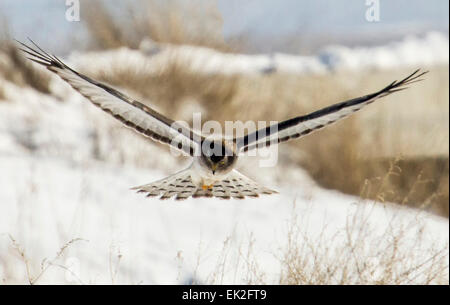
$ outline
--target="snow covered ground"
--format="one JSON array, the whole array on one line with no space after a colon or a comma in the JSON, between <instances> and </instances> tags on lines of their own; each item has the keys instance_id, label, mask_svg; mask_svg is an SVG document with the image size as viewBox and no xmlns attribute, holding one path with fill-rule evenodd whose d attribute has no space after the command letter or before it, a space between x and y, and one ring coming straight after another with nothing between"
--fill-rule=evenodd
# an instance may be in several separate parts
<instances>
[{"instance_id":1,"label":"snow covered ground","mask_svg":"<svg viewBox=\"0 0 450 305\"><path fill-rule=\"evenodd\" d=\"M300 254L310 258L309 268L313 269L316 252L325 256L323 268L351 259L347 233L352 232L353 243L363 243L357 254L360 265L371 264L365 271L372 284L383 278L390 262L384 260L394 252L395 239L400 238L398 253L399 260L393 264L400 274L422 263L426 264L403 279L405 283L422 283L428 275L422 271L434 264L447 263L445 246L448 242L448 220L406 209L399 209L361 202L356 198L314 187L280 188L282 195L241 201L225 201L208 199L162 202L155 199L147 199L128 190L130 186L161 177L163 173L93 162L80 166L66 160L18 156L1 156L2 171L9 174L1 176L0 256L2 277L8 283L27 283L27 274L23 260L12 246L9 234L20 244L31 263L33 276L38 275L41 262L44 258L52 259L63 244L74 238L84 239L71 245L57 263L69 268L76 276L57 266L51 267L38 283L114 283L137 284L185 283L194 280L203 283L245 283L249 281L278 283L281 270L280 260L286 253L290 222L295 214L300 215L297 223L304 235L298 236L298 243L309 242L318 248L306 249ZM341 269L330 283L339 283ZM356 277L355 264L347 271ZM444 282L449 276L444 274L437 282ZM256 264L256 275L251 269ZM116 266L120 254L120 264ZM438 252L438 258L432 258Z\"/></svg>"},{"instance_id":2,"label":"snow covered ground","mask_svg":"<svg viewBox=\"0 0 450 305\"><path fill-rule=\"evenodd\" d=\"M21 88L0 79L5 100L0 101L0 232L0 281L4 283L27 283L28 279L37 277L42 266L52 263L36 283L117 283L132 284L191 283L276 283L287 277L285 259L301 262L302 272L309 275L310 283L320 283L321 278L328 283L425 283L448 283L448 220L419 211L387 204L369 202L318 187L300 168L285 168L255 169L251 160L242 164L248 174L263 184L279 190L279 195L244 200L192 199L180 202L149 199L128 189L161 178L187 165L188 160L172 158L167 150L133 134L102 112L84 101L81 97L55 77L52 81L53 96L43 95L29 88ZM263 58L221 55L210 64L198 65L208 71L217 71L223 56L231 59L224 72L260 71L270 62ZM73 55L70 60L81 66L94 59L118 62L131 51L122 49L101 54ZM346 56L340 48L327 62L338 69ZM447 51L445 58L432 56L417 59L428 63L448 61ZM329 68L320 56L309 60L315 65L326 72ZM76 238L82 239L69 245L58 259L51 260L65 243ZM380 49L370 51L354 50L363 57L384 52ZM290 62L285 64L286 69L305 72ZM428 42L443 39L439 36L427 36ZM277 70L283 70L283 62L275 60ZM191 54L180 47L187 60ZM302 58L294 58L302 68ZM398 57L402 57L400 44Z\"/></svg>"},{"instance_id":3,"label":"snow covered ground","mask_svg":"<svg viewBox=\"0 0 450 305\"><path fill-rule=\"evenodd\" d=\"M338 45L328 46L314 56L306 56L283 54L282 53L253 55L224 53L209 48L189 46L180 46L157 44L150 41L142 41L140 50L131 50L127 48L122 48L105 52L94 52L86 54L74 53L68 60L75 63L80 68L90 70L95 62L105 73L109 73L108 67L113 70L118 68L117 62L123 65L127 63L134 67L140 67L148 73L157 73L175 61L186 65L197 73L242 74L271 73L275 72L301 74L323 73L346 70L374 70L405 67L411 67L415 68L449 63L449 45L448 34L439 32L430 32L420 36L406 36L402 40L376 47L350 47Z\"/></svg>"}]
</instances>

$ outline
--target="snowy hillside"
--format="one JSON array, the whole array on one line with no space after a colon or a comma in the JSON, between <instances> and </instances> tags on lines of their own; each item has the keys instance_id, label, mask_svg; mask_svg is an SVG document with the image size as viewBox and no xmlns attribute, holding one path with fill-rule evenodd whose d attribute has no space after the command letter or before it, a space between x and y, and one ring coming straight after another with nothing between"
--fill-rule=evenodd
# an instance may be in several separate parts
<instances>
[{"instance_id":1,"label":"snowy hillside","mask_svg":"<svg viewBox=\"0 0 450 305\"><path fill-rule=\"evenodd\" d=\"M386 45L375 47L357 47L353 48L337 45L326 47L315 56L298 56L281 53L254 55L223 53L209 48L189 46L180 46L157 44L150 41L142 41L140 51L124 48L97 53L81 54L73 54L69 60L76 63L82 69L93 69L92 64L96 63L101 67L117 68L116 62L127 63L132 66L140 67L149 73L156 73L169 65L175 60L180 63L186 65L194 71L200 73L238 74L257 73L271 73L275 72L300 74L323 73L345 70L378 70L405 67L419 67L448 64L449 60L449 44L448 35L440 32L430 32L422 36L407 36L402 40L392 42ZM108 70L104 73L112 72Z\"/></svg>"},{"instance_id":2,"label":"snowy hillside","mask_svg":"<svg viewBox=\"0 0 450 305\"><path fill-rule=\"evenodd\" d=\"M0 283L25 283L38 277L37 283L119 283L123 284L228 283L448 283L448 248L449 236L447 219L397 205L371 202L318 187L301 169L295 167L258 169L255 160L244 160L240 166L250 176L269 187L280 190L279 195L244 200L192 199L180 202L149 199L128 189L161 178L188 165L190 160L173 158L167 149L137 136L91 105L55 76L51 81L52 95L45 95L0 79L4 99L0 101L0 248ZM289 57L283 55L263 56L227 55L216 53L205 62L202 54L215 51L187 47L163 48L149 59L139 53L125 49L94 54L74 54L68 59L78 67L90 65L94 62L103 67L109 66L98 61L123 62L124 57L142 62L145 67L176 52L200 72L253 73L273 67L278 71L299 73L324 72L335 69L354 68L356 62L371 62L365 68L423 64L448 63L448 53L433 51L434 44L448 48L448 38L431 33L420 42L427 56L407 57L401 43L391 46L393 51L385 54L384 49L354 49L332 48L315 58ZM80 238L66 247L57 260L51 260L65 243ZM409 38L402 43L415 45L419 40Z\"/></svg>"}]
</instances>

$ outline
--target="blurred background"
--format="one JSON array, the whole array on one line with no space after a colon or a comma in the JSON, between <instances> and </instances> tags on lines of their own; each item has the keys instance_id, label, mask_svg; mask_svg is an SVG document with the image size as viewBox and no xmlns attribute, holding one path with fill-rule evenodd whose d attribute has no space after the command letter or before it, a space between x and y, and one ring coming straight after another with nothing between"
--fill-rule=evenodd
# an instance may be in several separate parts
<instances>
[{"instance_id":1,"label":"blurred background","mask_svg":"<svg viewBox=\"0 0 450 305\"><path fill-rule=\"evenodd\" d=\"M158 144L149 144L87 103L59 79L24 59L13 40L26 41L29 36L44 49L58 56L79 71L114 86L172 118L192 122L192 112L201 111L203 120L280 121L316 110L331 104L373 92L419 68L430 71L422 82L413 85L407 90L390 96L366 108L352 117L298 141L289 142L280 148L277 168L257 169L253 160L240 165L244 172L271 186L276 186L294 193L314 184L321 188L386 203L408 206L449 218L449 81L448 0L423 1L417 0L376 1L350 0L344 3L330 0L309 1L285 0L230 0L110 1L0 0L0 154L4 156L1 164L10 169L1 186L0 197L6 201L33 197L40 182L26 183L26 189L18 189L13 184L23 184L16 174L15 157L32 159L30 169L37 160L67 160L87 171L93 161L130 171L130 176L143 169L147 172L169 173L189 163L187 159L169 157L168 149ZM82 186L77 199L88 196ZM60 196L48 191L46 196Z\"/></svg>"},{"instance_id":2,"label":"blurred background","mask_svg":"<svg viewBox=\"0 0 450 305\"><path fill-rule=\"evenodd\" d=\"M379 21L368 21L366 15L372 6L361 0L352 0L344 6L334 1L227 1L91 1L68 5L63 1L15 1L3 0L0 7L5 46L11 37L23 41L30 37L51 53L66 56L85 52L74 61L82 70L92 76L137 93L147 101L161 108L167 116L190 121L192 111L201 109L205 119L223 120L284 120L295 114L303 114L333 103L374 91L393 80L404 76L417 68L430 70L425 82L415 85L408 91L388 98L345 122L307 138L289 144L291 153L279 161L300 164L320 185L348 193L374 198L382 193L385 200L420 206L426 202L427 208L448 218L448 1L379 1ZM11 71L2 72L8 81L39 82L32 85L44 92L51 92L43 77L31 77L24 71L25 80L11 74L21 74L20 68L12 64ZM134 49L153 67L146 71L131 63ZM22 69L32 69L10 49L5 55L21 63ZM79 9L79 21L68 21L66 15L72 13L71 9ZM110 50L109 55L93 61L94 51ZM389 177L387 182L382 179L391 167L401 171ZM362 189L368 180L372 186L371 191ZM121 61L116 60L122 50Z\"/></svg>"}]
</instances>

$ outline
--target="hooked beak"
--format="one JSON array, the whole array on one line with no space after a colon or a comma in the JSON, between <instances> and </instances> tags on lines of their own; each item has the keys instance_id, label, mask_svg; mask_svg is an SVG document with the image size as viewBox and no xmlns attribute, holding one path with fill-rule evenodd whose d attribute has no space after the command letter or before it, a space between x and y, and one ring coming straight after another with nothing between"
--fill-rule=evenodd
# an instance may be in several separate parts
<instances>
[{"instance_id":1,"label":"hooked beak","mask_svg":"<svg viewBox=\"0 0 450 305\"><path fill-rule=\"evenodd\" d=\"M213 175L214 175L217 168L217 164L214 164L211 166Z\"/></svg>"}]
</instances>

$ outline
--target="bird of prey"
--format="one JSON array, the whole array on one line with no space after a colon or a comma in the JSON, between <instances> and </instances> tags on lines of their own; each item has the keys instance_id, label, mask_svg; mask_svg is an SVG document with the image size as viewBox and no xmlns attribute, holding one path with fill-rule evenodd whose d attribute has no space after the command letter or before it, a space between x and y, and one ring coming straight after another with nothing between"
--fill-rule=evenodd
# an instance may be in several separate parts
<instances>
[{"instance_id":1,"label":"bird of prey","mask_svg":"<svg viewBox=\"0 0 450 305\"><path fill-rule=\"evenodd\" d=\"M373 102L381 98L404 89L408 85L421 80L420 77L427 73L417 70L402 80L393 82L376 92L360 97L332 105L306 115L292 118L249 133L243 136L230 139L224 137L218 138L212 138L198 133L187 127L180 124L145 105L129 97L109 86L88 77L72 69L55 56L45 52L31 40L31 46L20 42L21 50L27 54L29 59L43 66L60 77L96 106L114 117L130 128L143 135L152 139L169 145L185 154L192 156L193 161L188 168L158 181L133 188L150 196L157 196L161 199L173 198L178 199L185 199L189 197L218 197L224 199L234 198L257 197L261 194L272 194L278 192L262 186L239 172L235 168L238 158L243 152L280 143L304 136L346 117Z\"/></svg>"}]
</instances>

